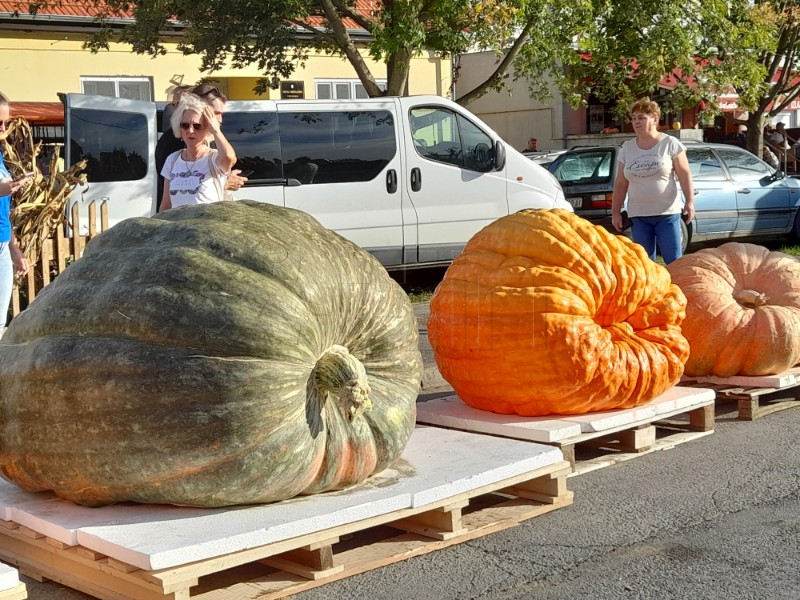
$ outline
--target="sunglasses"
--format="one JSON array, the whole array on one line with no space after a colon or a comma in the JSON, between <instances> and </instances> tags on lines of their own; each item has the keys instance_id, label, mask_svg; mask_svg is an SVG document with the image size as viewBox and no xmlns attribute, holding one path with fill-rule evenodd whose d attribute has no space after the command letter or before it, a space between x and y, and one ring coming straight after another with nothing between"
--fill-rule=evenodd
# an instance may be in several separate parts
<instances>
[{"instance_id":1,"label":"sunglasses","mask_svg":"<svg viewBox=\"0 0 800 600\"><path fill-rule=\"evenodd\" d=\"M180 122L180 126L184 131L188 131L193 128L196 131L202 131L205 126L203 123L198 123Z\"/></svg>"},{"instance_id":2,"label":"sunglasses","mask_svg":"<svg viewBox=\"0 0 800 600\"><path fill-rule=\"evenodd\" d=\"M201 94L198 94L198 97L204 98L210 96L208 95L212 95L216 97L220 97L221 93L219 89L215 87L214 87Z\"/></svg>"}]
</instances>

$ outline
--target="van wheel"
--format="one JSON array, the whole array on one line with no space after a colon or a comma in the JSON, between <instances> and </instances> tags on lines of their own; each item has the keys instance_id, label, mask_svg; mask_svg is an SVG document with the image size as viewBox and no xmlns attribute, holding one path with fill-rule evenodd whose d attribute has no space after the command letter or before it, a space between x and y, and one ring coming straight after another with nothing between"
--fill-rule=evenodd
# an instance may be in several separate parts
<instances>
[{"instance_id":1,"label":"van wheel","mask_svg":"<svg viewBox=\"0 0 800 600\"><path fill-rule=\"evenodd\" d=\"M691 240L692 229L691 224L687 224L683 219L680 219L681 235L681 253L684 254L686 253L688 246ZM797 228L797 222L796 225Z\"/></svg>"}]
</instances>

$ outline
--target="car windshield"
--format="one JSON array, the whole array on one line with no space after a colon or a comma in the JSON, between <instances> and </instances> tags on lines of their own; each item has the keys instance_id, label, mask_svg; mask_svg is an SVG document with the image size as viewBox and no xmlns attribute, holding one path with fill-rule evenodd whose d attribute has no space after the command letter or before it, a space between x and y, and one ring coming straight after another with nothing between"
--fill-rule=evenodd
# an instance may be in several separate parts
<instances>
[{"instance_id":1,"label":"car windshield","mask_svg":"<svg viewBox=\"0 0 800 600\"><path fill-rule=\"evenodd\" d=\"M565 154L560 161L554 162L550 167L551 172L556 176L560 183L573 185L580 184L598 184L611 182L613 153L609 150L599 150Z\"/></svg>"}]
</instances>

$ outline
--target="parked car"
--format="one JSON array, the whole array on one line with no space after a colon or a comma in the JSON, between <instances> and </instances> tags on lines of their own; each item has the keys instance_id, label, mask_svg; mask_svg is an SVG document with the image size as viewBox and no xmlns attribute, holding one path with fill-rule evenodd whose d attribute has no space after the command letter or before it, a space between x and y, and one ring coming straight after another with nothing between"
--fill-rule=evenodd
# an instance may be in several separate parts
<instances>
[{"instance_id":1,"label":"parked car","mask_svg":"<svg viewBox=\"0 0 800 600\"><path fill-rule=\"evenodd\" d=\"M499 135L461 106L435 95L349 100L272 100L227 102L222 129L239 156L236 167L249 173L249 181L235 196L302 210L376 256L389 269L401 269L450 263L475 233L499 217L527 208L570 208L556 179L547 170L531 162L500 139ZM74 189L67 211L78 205L82 223L87 223L90 202L106 202L110 225L127 218L153 215L156 204L155 142L161 125L156 103L69 93L64 97L66 114L66 165L87 159L87 183Z\"/></svg>"},{"instance_id":2,"label":"parked car","mask_svg":"<svg viewBox=\"0 0 800 600\"><path fill-rule=\"evenodd\" d=\"M547 167L549 165L558 157L566 152L566 149L560 149L556 150L551 150L531 152L523 152L523 156L524 156L543 167Z\"/></svg>"},{"instance_id":3,"label":"parked car","mask_svg":"<svg viewBox=\"0 0 800 600\"><path fill-rule=\"evenodd\" d=\"M688 225L681 220L684 250L692 242L744 237L772 237L789 234L800 239L800 181L787 177L748 151L733 145L687 142L687 155L694 183L696 212L694 220ZM611 200L618 167L619 146L574 148L558 157L548 168L560 182L566 197L577 214L612 231L611 216Z\"/></svg>"}]
</instances>

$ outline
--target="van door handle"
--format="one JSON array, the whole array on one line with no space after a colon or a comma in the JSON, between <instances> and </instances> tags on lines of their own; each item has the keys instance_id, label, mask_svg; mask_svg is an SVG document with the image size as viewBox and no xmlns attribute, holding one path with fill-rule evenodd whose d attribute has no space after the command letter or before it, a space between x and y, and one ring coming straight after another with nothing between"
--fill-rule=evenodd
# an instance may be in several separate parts
<instances>
[{"instance_id":1,"label":"van door handle","mask_svg":"<svg viewBox=\"0 0 800 600\"><path fill-rule=\"evenodd\" d=\"M421 172L419 168L416 167L411 169L411 180L410 178L411 185L411 189L416 192L420 190L422 185L421 180Z\"/></svg>"},{"instance_id":2,"label":"van door handle","mask_svg":"<svg viewBox=\"0 0 800 600\"><path fill-rule=\"evenodd\" d=\"M741 189L737 190L737 193L746 194L750 194L751 192L751 190L747 188L743 188L745 189Z\"/></svg>"},{"instance_id":3,"label":"van door handle","mask_svg":"<svg viewBox=\"0 0 800 600\"><path fill-rule=\"evenodd\" d=\"M398 187L397 177L397 173L394 169L390 169L387 173L386 180L386 184L387 192L391 194L396 192Z\"/></svg>"}]
</instances>

